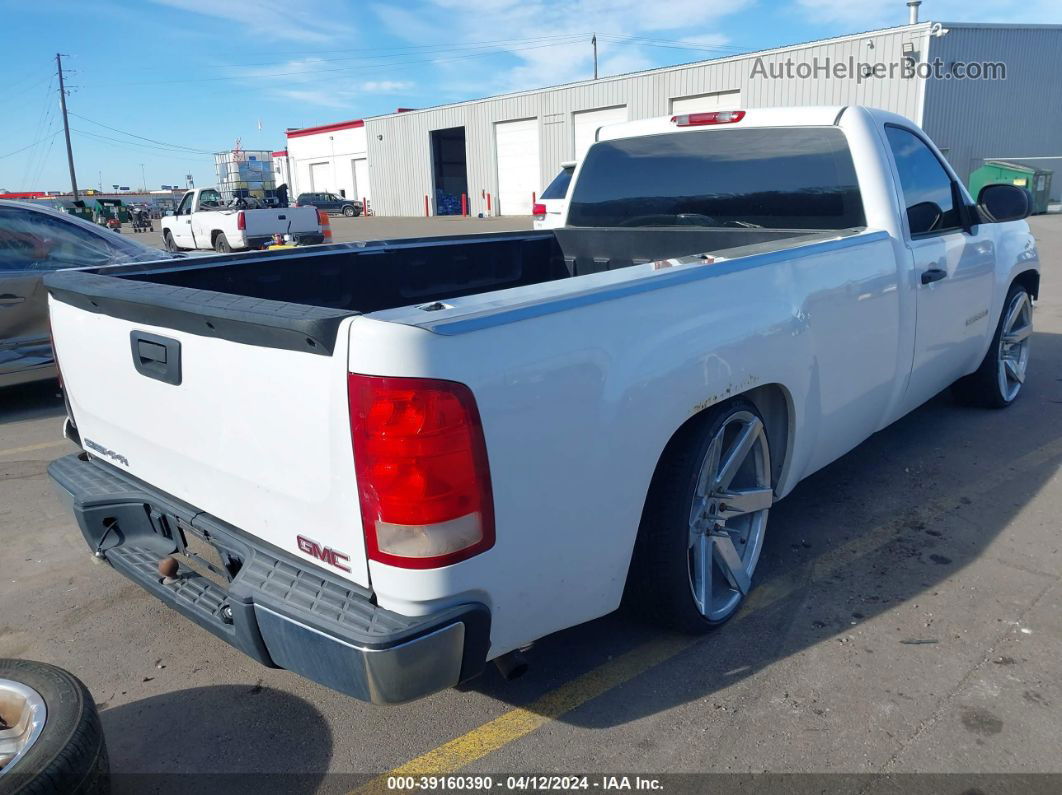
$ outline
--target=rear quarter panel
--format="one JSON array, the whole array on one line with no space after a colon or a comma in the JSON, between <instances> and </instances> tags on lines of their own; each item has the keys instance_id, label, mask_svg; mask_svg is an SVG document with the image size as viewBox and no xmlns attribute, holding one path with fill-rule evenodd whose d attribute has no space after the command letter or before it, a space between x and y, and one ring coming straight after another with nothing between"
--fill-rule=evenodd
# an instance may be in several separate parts
<instances>
[{"instance_id":1,"label":"rear quarter panel","mask_svg":"<svg viewBox=\"0 0 1062 795\"><path fill-rule=\"evenodd\" d=\"M895 269L889 241L883 236L863 250L836 251L817 262L808 257L796 270L790 260L674 286L452 335L361 317L351 323L350 370L358 373L451 379L471 386L483 420L494 493L497 529L495 547L477 557L442 569L415 573L370 561L370 575L381 605L411 615L470 598L485 602L493 611L492 656L555 631L608 613L619 605L649 482L665 445L682 423L711 405L758 386L780 383L790 398L791 427L798 427L780 488L784 492L811 464L821 436L834 443L829 401L816 390L814 337L799 320L806 301L821 301L834 289L846 294L854 288L852 258L864 257L869 280L878 279L878 268ZM880 407L860 419L869 435L879 420ZM895 312L895 288L882 299L887 312ZM835 410L852 412L847 402Z\"/></svg>"}]
</instances>

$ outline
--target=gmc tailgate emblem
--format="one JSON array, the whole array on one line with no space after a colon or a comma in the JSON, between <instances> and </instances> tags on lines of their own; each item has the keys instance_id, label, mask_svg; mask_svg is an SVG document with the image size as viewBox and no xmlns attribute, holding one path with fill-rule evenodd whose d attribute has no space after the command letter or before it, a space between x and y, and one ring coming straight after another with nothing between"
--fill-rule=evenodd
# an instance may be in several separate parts
<instances>
[{"instance_id":1,"label":"gmc tailgate emblem","mask_svg":"<svg viewBox=\"0 0 1062 795\"><path fill-rule=\"evenodd\" d=\"M342 571L349 573L351 569L345 564L350 560L349 556L328 547L322 546L317 542L300 535L296 538L299 550L317 559Z\"/></svg>"}]
</instances>

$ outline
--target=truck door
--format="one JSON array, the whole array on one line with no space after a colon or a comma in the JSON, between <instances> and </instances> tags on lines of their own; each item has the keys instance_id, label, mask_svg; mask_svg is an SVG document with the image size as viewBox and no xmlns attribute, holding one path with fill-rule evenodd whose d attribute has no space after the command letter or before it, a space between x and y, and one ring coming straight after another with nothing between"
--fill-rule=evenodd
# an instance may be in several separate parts
<instances>
[{"instance_id":1,"label":"truck door","mask_svg":"<svg viewBox=\"0 0 1062 795\"><path fill-rule=\"evenodd\" d=\"M994 284L995 243L987 224L964 229L961 208L963 196L950 172L920 134L908 128L890 124L884 127L906 213L906 243L913 256L917 315L912 371L903 405L905 411L916 407L974 367L983 353L985 337L994 329L995 318L989 316Z\"/></svg>"},{"instance_id":2,"label":"truck door","mask_svg":"<svg viewBox=\"0 0 1062 795\"><path fill-rule=\"evenodd\" d=\"M185 194L175 213L175 223L173 227L173 238L177 246L181 248L196 248L192 228L192 212L194 192L190 192Z\"/></svg>"}]
</instances>

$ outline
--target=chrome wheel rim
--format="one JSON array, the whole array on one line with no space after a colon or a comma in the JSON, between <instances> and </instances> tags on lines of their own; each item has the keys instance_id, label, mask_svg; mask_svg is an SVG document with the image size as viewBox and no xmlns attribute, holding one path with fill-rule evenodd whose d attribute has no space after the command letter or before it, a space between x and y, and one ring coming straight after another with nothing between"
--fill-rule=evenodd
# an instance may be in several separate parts
<instances>
[{"instance_id":1,"label":"chrome wheel rim","mask_svg":"<svg viewBox=\"0 0 1062 795\"><path fill-rule=\"evenodd\" d=\"M762 421L751 412L738 411L728 417L709 445L700 467L689 519L688 566L690 590L698 610L710 622L723 621L735 610L749 590L752 576L759 558L769 509L773 501L770 471L770 454Z\"/></svg>"},{"instance_id":2,"label":"chrome wheel rim","mask_svg":"<svg viewBox=\"0 0 1062 795\"><path fill-rule=\"evenodd\" d=\"M0 777L12 770L16 764L30 749L40 736L45 724L47 712L44 700L37 691L20 682L0 678L0 761Z\"/></svg>"},{"instance_id":3,"label":"chrome wheel rim","mask_svg":"<svg viewBox=\"0 0 1062 795\"><path fill-rule=\"evenodd\" d=\"M1029 344L1032 331L1032 306L1027 293L1023 291L1017 293L1006 310L997 355L997 375L1001 394L1007 402L1014 400L1022 388L1026 376L1029 354Z\"/></svg>"}]
</instances>

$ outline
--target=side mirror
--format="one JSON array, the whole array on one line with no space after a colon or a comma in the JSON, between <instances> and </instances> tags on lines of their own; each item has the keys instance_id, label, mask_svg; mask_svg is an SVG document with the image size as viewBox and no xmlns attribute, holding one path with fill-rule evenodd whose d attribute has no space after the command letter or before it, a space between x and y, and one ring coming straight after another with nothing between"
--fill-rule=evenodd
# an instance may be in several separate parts
<instances>
[{"instance_id":1,"label":"side mirror","mask_svg":"<svg viewBox=\"0 0 1062 795\"><path fill-rule=\"evenodd\" d=\"M916 235L932 231L939 226L943 214L940 206L933 202L925 201L906 208L911 235Z\"/></svg>"},{"instance_id":2,"label":"side mirror","mask_svg":"<svg viewBox=\"0 0 1062 795\"><path fill-rule=\"evenodd\" d=\"M978 208L987 222L1003 222L1023 219L1029 216L1031 211L1031 202L1027 190L1013 185L999 184L991 184L985 186L980 190L977 201Z\"/></svg>"}]
</instances>

